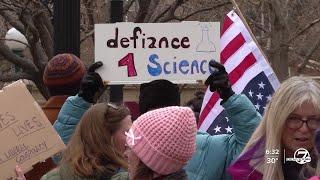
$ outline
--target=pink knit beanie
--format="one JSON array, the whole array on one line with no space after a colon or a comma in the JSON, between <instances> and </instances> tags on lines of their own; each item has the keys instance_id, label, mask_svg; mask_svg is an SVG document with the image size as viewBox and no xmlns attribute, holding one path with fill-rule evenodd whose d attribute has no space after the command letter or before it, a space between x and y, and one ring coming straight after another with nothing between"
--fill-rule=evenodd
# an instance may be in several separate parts
<instances>
[{"instance_id":1,"label":"pink knit beanie","mask_svg":"<svg viewBox=\"0 0 320 180\"><path fill-rule=\"evenodd\" d=\"M196 120L193 112L190 108L186 107L171 106L150 111L140 116L133 124L127 136L127 144L143 163L151 169L161 175L167 175L175 172L181 169L191 158L196 148L195 140L197 131Z\"/></svg>"}]
</instances>

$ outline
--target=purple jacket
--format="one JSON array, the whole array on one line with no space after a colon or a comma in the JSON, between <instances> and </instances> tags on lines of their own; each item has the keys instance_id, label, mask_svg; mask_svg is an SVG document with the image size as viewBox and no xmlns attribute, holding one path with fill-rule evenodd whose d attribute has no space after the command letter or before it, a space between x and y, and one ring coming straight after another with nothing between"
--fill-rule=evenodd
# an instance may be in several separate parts
<instances>
[{"instance_id":1,"label":"purple jacket","mask_svg":"<svg viewBox=\"0 0 320 180\"><path fill-rule=\"evenodd\" d=\"M227 172L231 175L234 180L260 180L263 178L263 174L258 171L254 169L255 164L251 163L254 161L252 161L253 159L256 164L263 162L265 150L264 149L264 140L261 139L251 148L247 151L240 155L236 161L232 164L230 166L227 170Z\"/></svg>"}]
</instances>

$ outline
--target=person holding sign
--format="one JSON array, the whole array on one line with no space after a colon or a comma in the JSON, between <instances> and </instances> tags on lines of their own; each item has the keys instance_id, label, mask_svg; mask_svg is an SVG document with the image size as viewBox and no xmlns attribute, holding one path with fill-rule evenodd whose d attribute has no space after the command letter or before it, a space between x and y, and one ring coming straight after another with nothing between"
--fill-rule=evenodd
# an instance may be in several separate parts
<instances>
[{"instance_id":1,"label":"person holding sign","mask_svg":"<svg viewBox=\"0 0 320 180\"><path fill-rule=\"evenodd\" d=\"M53 124L56 120L62 106L68 97L76 95L79 90L82 79L86 72L85 66L83 62L76 56L72 54L67 53L63 54L59 54L53 57L47 64L44 71L43 76L43 82L48 89L51 96L47 101L42 107L42 109L46 115L49 121ZM39 180L41 177L43 175L55 167L55 165L50 158L43 163L39 163L35 165L31 171L26 174L26 178L29 180Z\"/></svg>"},{"instance_id":2,"label":"person holding sign","mask_svg":"<svg viewBox=\"0 0 320 180\"><path fill-rule=\"evenodd\" d=\"M81 82L79 90L77 95L69 97L63 105L58 116L58 117L53 126L58 133L65 144L67 144L75 129L79 121L84 113L94 102L94 98L97 92L99 92L103 87L103 83L101 78L98 73L95 72L96 69L102 66L102 62L96 62L89 67L87 72L84 76Z\"/></svg>"},{"instance_id":3,"label":"person holding sign","mask_svg":"<svg viewBox=\"0 0 320 180\"><path fill-rule=\"evenodd\" d=\"M217 91L222 99L221 104L225 109L225 111L234 129L234 133L232 134L219 135L211 136L210 134L202 132L198 132L196 139L197 145L197 150L196 152L185 168L189 179L196 179L207 180L218 179L216 180L225 179L231 179L227 174L226 169L242 150L256 128L260 121L261 117L249 99L244 95L235 94L231 87L230 83L228 79L228 75L223 65L211 60L210 65L217 70L209 76L205 82L206 86L210 86L210 91Z\"/></svg>"},{"instance_id":4,"label":"person holding sign","mask_svg":"<svg viewBox=\"0 0 320 180\"><path fill-rule=\"evenodd\" d=\"M89 109L92 104L95 100L95 95L103 89L103 82L99 74L94 71L103 65L102 62L95 62L89 67L87 72L84 76L81 82L79 91L77 95L68 97L67 101L63 105L58 116L58 117L53 126L65 144L68 144L69 140L74 132L77 125L85 111ZM57 165L60 160L60 155L58 154L53 157L54 161Z\"/></svg>"},{"instance_id":5,"label":"person holding sign","mask_svg":"<svg viewBox=\"0 0 320 180\"><path fill-rule=\"evenodd\" d=\"M125 145L126 138L125 134L130 128L132 124L130 113L126 107L122 106L116 106L112 104L98 103L89 108L84 114L80 121L63 154L60 166L43 176L40 180L67 180L71 179L75 180L96 179L109 179L122 168L127 169L127 163L124 157Z\"/></svg>"}]
</instances>

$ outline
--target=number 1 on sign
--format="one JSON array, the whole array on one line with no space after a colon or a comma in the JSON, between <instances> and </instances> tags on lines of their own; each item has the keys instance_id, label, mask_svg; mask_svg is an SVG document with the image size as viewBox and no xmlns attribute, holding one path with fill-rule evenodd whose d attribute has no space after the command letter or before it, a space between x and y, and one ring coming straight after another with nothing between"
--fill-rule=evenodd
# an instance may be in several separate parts
<instances>
[{"instance_id":1,"label":"number 1 on sign","mask_svg":"<svg viewBox=\"0 0 320 180\"><path fill-rule=\"evenodd\" d=\"M137 76L137 73L135 68L134 59L133 53L128 53L128 54L118 61L118 67L125 66L127 66L127 70L128 76L129 77Z\"/></svg>"}]
</instances>

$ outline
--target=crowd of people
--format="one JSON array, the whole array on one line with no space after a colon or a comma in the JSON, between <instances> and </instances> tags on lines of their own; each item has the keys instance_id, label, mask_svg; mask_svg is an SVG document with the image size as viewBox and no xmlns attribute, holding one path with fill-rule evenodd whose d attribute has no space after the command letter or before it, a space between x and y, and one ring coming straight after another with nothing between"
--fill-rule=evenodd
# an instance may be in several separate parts
<instances>
[{"instance_id":1,"label":"crowd of people","mask_svg":"<svg viewBox=\"0 0 320 180\"><path fill-rule=\"evenodd\" d=\"M249 99L244 95L234 93L224 66L217 62L210 62L210 66L216 69L205 82L212 92L217 92L222 100L221 103L233 127L234 134L212 135L197 130L197 122L204 93L197 93L195 98L184 106L180 106L180 95L178 86L167 80L160 79L140 85L139 107L140 115L136 120L132 119L130 110L124 105L110 102L96 103L97 95L104 89L103 81L95 70L104 65L100 62L93 63L87 70L81 60L72 54L61 54L52 58L47 65L44 74L43 79L52 96L42 108L66 146L66 149L50 158L44 163L37 163L32 170L24 174L20 167L16 167L17 179L66 180L87 180L100 179L123 180L208 180L241 179L260 180L309 179L313 180L320 179L320 161L319 157L320 143L320 84L308 77L292 77L283 82L273 95L266 108L262 117L258 112ZM293 157L298 148L303 148L310 152L311 163L301 164L294 161L285 162L285 157ZM275 151L278 158L273 164L267 160L270 151Z\"/></svg>"}]
</instances>

